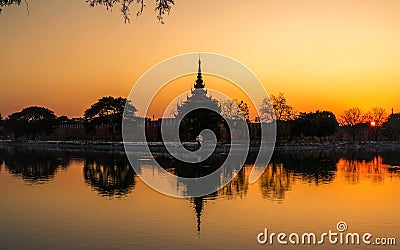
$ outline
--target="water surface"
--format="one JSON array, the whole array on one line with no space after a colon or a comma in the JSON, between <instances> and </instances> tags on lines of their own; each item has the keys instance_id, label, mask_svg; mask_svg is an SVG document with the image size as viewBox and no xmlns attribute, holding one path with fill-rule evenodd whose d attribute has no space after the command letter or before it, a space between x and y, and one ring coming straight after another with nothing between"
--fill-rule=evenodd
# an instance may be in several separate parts
<instances>
[{"instance_id":1,"label":"water surface","mask_svg":"<svg viewBox=\"0 0 400 250\"><path fill-rule=\"evenodd\" d=\"M141 181L130 166L125 155L102 152L80 152L45 150L37 150L30 148L0 147L0 249L118 249L274 249L298 249L319 248L315 246L258 245L256 237L265 228L275 232L317 232L321 233L330 229L335 230L337 222L345 220L351 232L369 232L380 237L395 237L400 241L400 215L399 211L400 173L397 168L400 164L400 151L352 151L276 153L266 171L256 183L249 184L248 179L252 166L251 158L232 182L218 192L205 197L189 199L172 198L156 192ZM192 169L161 156L158 160L170 172L185 175L191 175L204 170ZM324 244L323 249L396 249L396 246L345 246ZM142 170L146 174L158 175L150 167ZM219 165L221 158L211 159L211 164Z\"/></svg>"}]
</instances>

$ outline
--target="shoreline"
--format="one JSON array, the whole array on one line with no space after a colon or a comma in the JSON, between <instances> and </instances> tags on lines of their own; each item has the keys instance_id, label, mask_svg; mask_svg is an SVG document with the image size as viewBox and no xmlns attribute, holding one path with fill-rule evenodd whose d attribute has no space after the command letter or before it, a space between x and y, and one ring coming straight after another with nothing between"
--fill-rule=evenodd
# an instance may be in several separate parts
<instances>
[{"instance_id":1,"label":"shoreline","mask_svg":"<svg viewBox=\"0 0 400 250\"><path fill-rule=\"evenodd\" d=\"M381 150L400 149L400 141L364 141L360 142L276 142L274 150L283 152L288 151L328 151L332 150L336 151L347 150ZM19 142L7 140L0 140L0 147L7 146L18 146L30 148L53 150L92 151L103 151L125 153L124 142L86 141L31 141ZM138 143L129 145L136 153L144 152L144 147L148 146L153 153L158 153L163 154L167 152L163 143L159 142L150 142L148 143ZM230 144L218 144L215 150L215 154L224 154L229 152ZM259 145L251 145L249 149L249 153L258 152ZM189 148L196 149L197 145L196 143L184 143L185 146ZM176 145L176 143L171 143L172 145Z\"/></svg>"}]
</instances>

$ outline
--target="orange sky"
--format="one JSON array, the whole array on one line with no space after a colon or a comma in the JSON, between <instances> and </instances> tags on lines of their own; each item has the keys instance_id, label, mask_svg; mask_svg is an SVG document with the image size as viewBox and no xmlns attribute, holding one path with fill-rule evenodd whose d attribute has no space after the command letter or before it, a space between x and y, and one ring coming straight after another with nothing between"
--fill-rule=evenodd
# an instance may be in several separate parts
<instances>
[{"instance_id":1,"label":"orange sky","mask_svg":"<svg viewBox=\"0 0 400 250\"><path fill-rule=\"evenodd\" d=\"M158 24L151 0L147 0L147 8L144 14L130 24L124 24L117 8L111 13L100 7L90 9L84 0L56 1L30 1L30 15L26 14L25 6L6 8L0 16L0 113L4 116L30 105L45 106L55 111L57 115L82 116L85 109L102 96L109 95L126 97L135 81L149 68L163 60L179 54L198 51L204 51L222 54L234 58L249 67L259 77L270 94L284 93L292 106L298 111L311 111L317 109L331 110L338 115L345 109L357 106L365 110L375 106L382 106L389 112L392 106L396 112L400 112L400 103L397 96L400 91L400 14L400 1L394 0L254 0L248 3L241 0L220 1L202 0L177 1L165 25Z\"/></svg>"}]
</instances>

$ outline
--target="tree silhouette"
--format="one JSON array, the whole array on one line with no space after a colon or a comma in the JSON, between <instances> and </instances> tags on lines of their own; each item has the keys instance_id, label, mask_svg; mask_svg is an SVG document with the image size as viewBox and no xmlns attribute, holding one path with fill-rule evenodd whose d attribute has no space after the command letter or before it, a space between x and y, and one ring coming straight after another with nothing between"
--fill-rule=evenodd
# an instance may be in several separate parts
<instances>
[{"instance_id":1,"label":"tree silhouette","mask_svg":"<svg viewBox=\"0 0 400 250\"><path fill-rule=\"evenodd\" d=\"M90 5L88 6L94 7L98 5L105 6L109 10L113 9L115 5L116 6L120 6L119 10L123 18L125 23L132 21L131 20L131 10L135 4L139 8L135 11L137 16L141 15L146 7L145 0L84 0ZM155 10L157 14L157 18L161 23L165 23L163 21L165 14L169 14L171 9L174 4L174 0L155 0L155 6L154 10ZM5 7L13 5L20 5L22 1L20 0L0 0L0 14L2 11L2 7ZM28 0L24 0L25 4L26 4L28 13L29 13Z\"/></svg>"},{"instance_id":2,"label":"tree silhouette","mask_svg":"<svg viewBox=\"0 0 400 250\"><path fill-rule=\"evenodd\" d=\"M227 118L236 120L241 119L241 112L235 101L229 100L222 100L224 101L220 101L221 110L221 114L222 116Z\"/></svg>"},{"instance_id":3,"label":"tree silhouette","mask_svg":"<svg viewBox=\"0 0 400 250\"><path fill-rule=\"evenodd\" d=\"M94 125L107 125L111 131L112 140L114 140L118 132L121 132L122 121L124 113L125 105L126 107L126 111L125 115L133 118L138 110L131 104L131 101L121 97L115 98L111 96L101 98L84 112L84 117L87 125L94 128Z\"/></svg>"},{"instance_id":4,"label":"tree silhouette","mask_svg":"<svg viewBox=\"0 0 400 250\"><path fill-rule=\"evenodd\" d=\"M31 106L23 109L22 111L14 113L10 115L6 122L6 127L14 133L14 137L17 138L21 136L26 136L27 138L36 139L37 136L43 135L47 135L51 134L54 130L56 126L57 122L54 112L44 107Z\"/></svg>"},{"instance_id":5,"label":"tree silhouette","mask_svg":"<svg viewBox=\"0 0 400 250\"><path fill-rule=\"evenodd\" d=\"M388 139L393 140L399 140L400 138L400 114L392 114L389 118L387 122L384 123L382 129L383 127L384 134Z\"/></svg>"},{"instance_id":6,"label":"tree silhouette","mask_svg":"<svg viewBox=\"0 0 400 250\"><path fill-rule=\"evenodd\" d=\"M0 14L2 11L2 7L5 7L13 5L19 5L21 4L21 0L0 0Z\"/></svg>"},{"instance_id":7,"label":"tree silhouette","mask_svg":"<svg viewBox=\"0 0 400 250\"><path fill-rule=\"evenodd\" d=\"M362 123L364 119L364 117L363 113L360 108L355 107L344 111L343 115L340 118L340 124L344 126L354 126L359 123Z\"/></svg>"},{"instance_id":8,"label":"tree silhouette","mask_svg":"<svg viewBox=\"0 0 400 250\"><path fill-rule=\"evenodd\" d=\"M337 131L338 127L338 123L335 116L332 112L328 111L315 111L317 112L305 113L300 113L299 117L295 120L294 125L294 130L297 135L303 134L305 136L315 136L319 137L320 141L322 141L322 137L333 135Z\"/></svg>"},{"instance_id":9,"label":"tree silhouette","mask_svg":"<svg viewBox=\"0 0 400 250\"><path fill-rule=\"evenodd\" d=\"M385 109L381 107L377 107L373 108L364 115L364 118L366 122L375 122L375 126L377 127L381 127L387 120L388 119L388 115Z\"/></svg>"},{"instance_id":10,"label":"tree silhouette","mask_svg":"<svg viewBox=\"0 0 400 250\"><path fill-rule=\"evenodd\" d=\"M271 99L267 98L267 97L263 99L260 111L261 115L261 119L268 122L273 120L282 121L292 120L294 118L295 114L294 110L292 106L288 104L286 98L283 93L279 93L278 96L271 95Z\"/></svg>"},{"instance_id":11,"label":"tree silhouette","mask_svg":"<svg viewBox=\"0 0 400 250\"><path fill-rule=\"evenodd\" d=\"M372 127L374 131L374 134L375 140L378 140L379 136L382 126L388 119L388 115L385 109L380 107L375 107L365 114L365 121L371 124Z\"/></svg>"},{"instance_id":12,"label":"tree silhouette","mask_svg":"<svg viewBox=\"0 0 400 250\"><path fill-rule=\"evenodd\" d=\"M339 121L340 125L344 126L348 129L349 133L352 137L352 140L355 141L357 133L358 130L360 126L358 125L364 122L365 117L363 113L360 108L355 107L344 111L343 115L340 116Z\"/></svg>"},{"instance_id":13,"label":"tree silhouette","mask_svg":"<svg viewBox=\"0 0 400 250\"><path fill-rule=\"evenodd\" d=\"M63 124L67 124L71 122L71 118L70 120L67 116L63 115L64 116L61 116L57 118L57 122L59 125Z\"/></svg>"},{"instance_id":14,"label":"tree silhouette","mask_svg":"<svg viewBox=\"0 0 400 250\"><path fill-rule=\"evenodd\" d=\"M250 114L249 108L246 102L242 101L238 102L237 103L237 104L246 121L250 122L249 114Z\"/></svg>"},{"instance_id":15,"label":"tree silhouette","mask_svg":"<svg viewBox=\"0 0 400 250\"><path fill-rule=\"evenodd\" d=\"M228 118L234 120L243 120L243 118L248 121L249 121L249 108L246 102L242 101L238 102L240 101L236 100L225 100L220 102L221 110L221 115L226 118Z\"/></svg>"},{"instance_id":16,"label":"tree silhouette","mask_svg":"<svg viewBox=\"0 0 400 250\"><path fill-rule=\"evenodd\" d=\"M315 135L321 139L323 137L332 135L337 131L338 127L338 123L335 116L332 112L328 111L317 111L314 113L312 113L312 122L314 123L315 127Z\"/></svg>"}]
</instances>

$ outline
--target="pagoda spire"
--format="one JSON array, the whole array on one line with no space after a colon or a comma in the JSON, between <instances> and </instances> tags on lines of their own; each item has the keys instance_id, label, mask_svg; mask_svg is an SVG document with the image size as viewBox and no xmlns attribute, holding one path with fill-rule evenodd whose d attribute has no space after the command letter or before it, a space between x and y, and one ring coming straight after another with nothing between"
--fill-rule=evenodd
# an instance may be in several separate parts
<instances>
[{"instance_id":1,"label":"pagoda spire","mask_svg":"<svg viewBox=\"0 0 400 250\"><path fill-rule=\"evenodd\" d=\"M202 74L201 73L201 58L199 54L198 66L199 65L198 69L198 73Z\"/></svg>"},{"instance_id":2,"label":"pagoda spire","mask_svg":"<svg viewBox=\"0 0 400 250\"><path fill-rule=\"evenodd\" d=\"M195 89L203 88L205 87L204 82L202 78L201 65L201 61L200 56L199 54L198 67L198 73L195 85L194 86Z\"/></svg>"}]
</instances>

